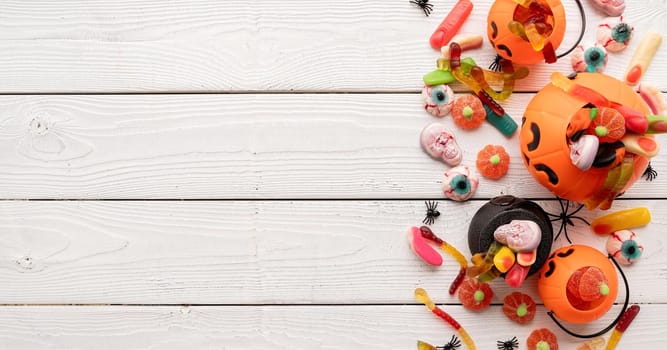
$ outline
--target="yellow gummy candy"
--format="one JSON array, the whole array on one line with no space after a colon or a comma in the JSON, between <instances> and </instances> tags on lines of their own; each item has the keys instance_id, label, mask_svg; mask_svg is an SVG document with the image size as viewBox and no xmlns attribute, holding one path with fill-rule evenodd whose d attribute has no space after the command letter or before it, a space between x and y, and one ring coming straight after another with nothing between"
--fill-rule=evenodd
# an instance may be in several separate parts
<instances>
[{"instance_id":1,"label":"yellow gummy candy","mask_svg":"<svg viewBox=\"0 0 667 350\"><path fill-rule=\"evenodd\" d=\"M592 221L590 226L593 231L594 232L599 235L607 235L613 232L647 225L651 219L650 211L647 208L641 207L639 208L634 208L617 211L597 218Z\"/></svg>"},{"instance_id":2,"label":"yellow gummy candy","mask_svg":"<svg viewBox=\"0 0 667 350\"><path fill-rule=\"evenodd\" d=\"M493 259L494 266L502 273L507 272L514 264L516 260L515 254L509 247L503 246L495 255Z\"/></svg>"}]
</instances>

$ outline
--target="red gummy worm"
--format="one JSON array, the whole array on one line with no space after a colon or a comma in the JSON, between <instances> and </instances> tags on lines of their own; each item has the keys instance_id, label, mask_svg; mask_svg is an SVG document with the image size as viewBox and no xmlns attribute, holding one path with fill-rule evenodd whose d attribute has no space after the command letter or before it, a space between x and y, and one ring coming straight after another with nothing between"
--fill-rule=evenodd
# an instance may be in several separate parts
<instances>
[{"instance_id":1,"label":"red gummy worm","mask_svg":"<svg viewBox=\"0 0 667 350\"><path fill-rule=\"evenodd\" d=\"M505 113L504 108L497 103L486 91L482 90L481 90L476 94L481 101L483 103L489 107L493 112L500 116L504 115Z\"/></svg>"},{"instance_id":2,"label":"red gummy worm","mask_svg":"<svg viewBox=\"0 0 667 350\"><path fill-rule=\"evenodd\" d=\"M452 42L449 47L450 49L450 68L453 70L458 69L460 66L460 58L462 50L461 46L457 43L456 42Z\"/></svg>"},{"instance_id":3,"label":"red gummy worm","mask_svg":"<svg viewBox=\"0 0 667 350\"><path fill-rule=\"evenodd\" d=\"M624 313L617 324L615 328L617 331L621 332L625 332L625 331L637 315L639 313L640 309L639 305L634 305L630 306Z\"/></svg>"},{"instance_id":4,"label":"red gummy worm","mask_svg":"<svg viewBox=\"0 0 667 350\"><path fill-rule=\"evenodd\" d=\"M462 283L466 274L466 270L468 270L464 267L461 267L459 272L458 274L452 282L449 289L449 294L452 295L455 293L458 288Z\"/></svg>"},{"instance_id":5,"label":"red gummy worm","mask_svg":"<svg viewBox=\"0 0 667 350\"><path fill-rule=\"evenodd\" d=\"M435 307L432 311L432 312L447 323L451 325L454 329L459 330L461 327L459 323L455 320L447 313L443 310L437 307Z\"/></svg>"},{"instance_id":6,"label":"red gummy worm","mask_svg":"<svg viewBox=\"0 0 667 350\"><path fill-rule=\"evenodd\" d=\"M429 227L425 226L421 226L420 229L422 237L438 244L444 244L443 240L436 236Z\"/></svg>"},{"instance_id":7,"label":"red gummy worm","mask_svg":"<svg viewBox=\"0 0 667 350\"><path fill-rule=\"evenodd\" d=\"M473 3L469 0L458 0L454 7L435 30L429 40L430 44L432 48L439 51L441 48L449 42L461 27L473 9Z\"/></svg>"}]
</instances>

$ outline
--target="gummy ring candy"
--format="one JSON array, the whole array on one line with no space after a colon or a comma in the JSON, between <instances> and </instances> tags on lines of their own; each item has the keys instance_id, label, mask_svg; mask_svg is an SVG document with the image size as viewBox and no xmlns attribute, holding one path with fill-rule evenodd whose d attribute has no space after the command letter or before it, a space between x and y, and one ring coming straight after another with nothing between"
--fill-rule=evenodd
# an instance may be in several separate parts
<instances>
[{"instance_id":1,"label":"gummy ring candy","mask_svg":"<svg viewBox=\"0 0 667 350\"><path fill-rule=\"evenodd\" d=\"M473 129L479 127L486 118L486 112L480 99L472 94L468 94L455 99L451 109L452 116L456 125L464 129Z\"/></svg>"},{"instance_id":2,"label":"gummy ring candy","mask_svg":"<svg viewBox=\"0 0 667 350\"><path fill-rule=\"evenodd\" d=\"M424 101L424 107L426 111L437 117L443 117L449 114L454 100L454 94L451 88L446 84L433 86L425 85L422 90L422 97Z\"/></svg>"},{"instance_id":3,"label":"gummy ring candy","mask_svg":"<svg viewBox=\"0 0 667 350\"><path fill-rule=\"evenodd\" d=\"M585 49L582 45L578 45L572 53L571 61L574 71L579 72L595 72L602 73L605 69L607 64L608 58L607 52L603 46L593 46Z\"/></svg>"},{"instance_id":4,"label":"gummy ring candy","mask_svg":"<svg viewBox=\"0 0 667 350\"><path fill-rule=\"evenodd\" d=\"M502 310L505 315L510 319L520 324L526 323L532 320L536 313L536 305L533 299L529 295L518 292L514 292L504 297Z\"/></svg>"},{"instance_id":5,"label":"gummy ring candy","mask_svg":"<svg viewBox=\"0 0 667 350\"><path fill-rule=\"evenodd\" d=\"M527 339L528 350L558 350L558 345L556 336L549 330L545 328L541 328L532 331Z\"/></svg>"},{"instance_id":6,"label":"gummy ring candy","mask_svg":"<svg viewBox=\"0 0 667 350\"><path fill-rule=\"evenodd\" d=\"M635 233L629 230L620 230L611 234L607 241L606 246L607 251L618 263L625 265L629 265L641 257L644 247L637 241Z\"/></svg>"},{"instance_id":7,"label":"gummy ring candy","mask_svg":"<svg viewBox=\"0 0 667 350\"><path fill-rule=\"evenodd\" d=\"M468 278L463 282L459 288L458 295L459 299L464 307L473 310L478 311L487 308L490 304L493 296L493 292L488 283L482 283L477 280L478 279Z\"/></svg>"},{"instance_id":8,"label":"gummy ring candy","mask_svg":"<svg viewBox=\"0 0 667 350\"><path fill-rule=\"evenodd\" d=\"M614 17L608 18L599 24L596 33L596 42L610 52L619 52L628 47L630 39L631 39L635 28L624 22L622 16L617 18Z\"/></svg>"},{"instance_id":9,"label":"gummy ring candy","mask_svg":"<svg viewBox=\"0 0 667 350\"><path fill-rule=\"evenodd\" d=\"M445 172L444 175L443 192L450 199L458 201L464 201L468 199L473 195L477 188L479 181L471 168L462 165L451 169Z\"/></svg>"},{"instance_id":10,"label":"gummy ring candy","mask_svg":"<svg viewBox=\"0 0 667 350\"><path fill-rule=\"evenodd\" d=\"M509 155L502 145L486 145L483 149L479 151L477 155L476 166L481 175L490 179L498 179L504 176L507 172L509 168L509 162L510 160Z\"/></svg>"}]
</instances>

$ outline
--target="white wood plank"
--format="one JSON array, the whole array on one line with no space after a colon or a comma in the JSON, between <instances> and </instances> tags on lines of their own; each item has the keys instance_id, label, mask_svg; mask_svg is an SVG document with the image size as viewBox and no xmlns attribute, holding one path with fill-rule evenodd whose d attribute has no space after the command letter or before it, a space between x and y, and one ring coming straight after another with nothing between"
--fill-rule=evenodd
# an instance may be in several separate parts
<instances>
[{"instance_id":1,"label":"white wood plank","mask_svg":"<svg viewBox=\"0 0 667 350\"><path fill-rule=\"evenodd\" d=\"M438 119L423 111L418 94L277 94L271 95L152 95L108 96L0 96L0 198L233 198L444 198L441 190L442 174L449 167L430 158L419 147L419 133L424 126ZM519 157L518 133L508 139L487 123L475 131L462 131L448 118L439 119L454 130L464 151L464 164L474 166L477 152L487 143L504 145L512 156L509 175L499 181L482 179L476 198L488 198L501 194L536 197L552 197L528 173ZM660 176L650 184L641 179L625 196L660 198L667 192L667 177ZM518 94L504 105L518 123L532 94ZM652 163L660 173L667 168L667 156L664 151Z\"/></svg>"},{"instance_id":2,"label":"white wood plank","mask_svg":"<svg viewBox=\"0 0 667 350\"><path fill-rule=\"evenodd\" d=\"M444 266L437 268L426 266L410 251L406 237L407 228L421 223L426 208L421 201L184 201L134 202L112 201L1 201L0 206L0 278L8 283L0 283L0 304L106 304L110 303L133 304L326 304L411 303L416 284L433 291L443 303L458 303L458 298L447 295L448 286L458 271L458 265L446 256ZM667 210L662 201L622 201L616 202L614 210L647 205L653 213L652 224L636 230L646 248L641 261L626 269L633 302L667 303L664 277L667 273L667 258L664 253ZM435 232L468 256L467 235L470 220L483 201L463 203L441 202L439 208L442 215L433 226ZM577 226L568 228L571 241L604 250L605 238L597 236L575 219ZM512 290L499 280L492 285L500 297ZM531 277L522 290L536 297L535 278ZM542 202L547 212L558 213L558 201ZM582 210L582 216L590 220L601 213ZM553 247L567 243L562 235Z\"/></svg>"},{"instance_id":3,"label":"white wood plank","mask_svg":"<svg viewBox=\"0 0 667 350\"><path fill-rule=\"evenodd\" d=\"M421 76L434 68L438 53L430 48L427 39L452 7L454 2L436 2L433 15L428 18L406 0L395 1L371 0L361 2L356 0L315 1L295 0L276 2L271 0L241 1L120 1L60 1L56 4L46 1L13 1L0 3L0 93L82 92L229 91L414 91L420 88ZM607 73L621 77L641 36L649 30L667 33L664 17L667 12L666 2L659 0L629 0L624 16L636 26L636 38L627 51L610 56ZM517 91L533 91L545 85L552 70L571 72L569 56L552 65L539 64L533 67L530 78L518 84ZM461 31L486 35L486 19L492 0L475 1L475 8ZM645 80L667 90L667 50L662 45ZM559 53L570 47L580 32L580 19L574 1L565 1L564 6L568 14L567 34ZM591 8L589 1L582 1L586 11L588 25L583 43L591 46L594 42L596 26L604 15ZM470 53L481 65L488 65L495 54L487 41L482 49Z\"/></svg>"},{"instance_id":4,"label":"white wood plank","mask_svg":"<svg viewBox=\"0 0 667 350\"><path fill-rule=\"evenodd\" d=\"M176 306L163 307L149 306L132 307L112 306L88 307L59 306L39 307L0 307L0 346L6 349L39 350L62 349L90 349L165 350L189 348L206 350L213 349L271 349L300 350L323 349L415 349L417 339L441 346L454 334L454 330L440 321L423 307L414 305L400 306L329 307L325 306L198 307ZM560 349L572 349L584 342L561 331L545 316L544 308L539 307L536 318L528 325L517 325L505 317L497 305L479 313L470 312L459 306L448 305L443 308L459 321L471 336L478 349L496 349L496 342L516 336L520 342L520 349L526 349L526 338L534 328L548 327L557 335ZM667 339L667 331L664 324L667 319L667 305L642 304L640 312L620 341L618 348L662 349ZM578 330L592 332L600 329L613 318L608 314L602 319Z\"/></svg>"}]
</instances>

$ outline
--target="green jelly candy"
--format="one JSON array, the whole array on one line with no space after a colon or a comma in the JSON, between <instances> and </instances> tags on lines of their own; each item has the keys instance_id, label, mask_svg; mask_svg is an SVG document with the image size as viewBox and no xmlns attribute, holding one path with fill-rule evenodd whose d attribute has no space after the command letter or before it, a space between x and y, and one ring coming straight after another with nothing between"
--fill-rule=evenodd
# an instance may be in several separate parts
<instances>
[{"instance_id":1,"label":"green jelly candy","mask_svg":"<svg viewBox=\"0 0 667 350\"><path fill-rule=\"evenodd\" d=\"M423 80L425 84L431 86L444 84L448 84L453 82L456 80L452 73L444 70L437 69L423 76Z\"/></svg>"},{"instance_id":2,"label":"green jelly candy","mask_svg":"<svg viewBox=\"0 0 667 350\"><path fill-rule=\"evenodd\" d=\"M508 137L512 135L516 130L518 126L510 116L506 113L502 116L500 116L491 110L487 105L483 105L486 112L486 120L499 130L502 134Z\"/></svg>"}]
</instances>

